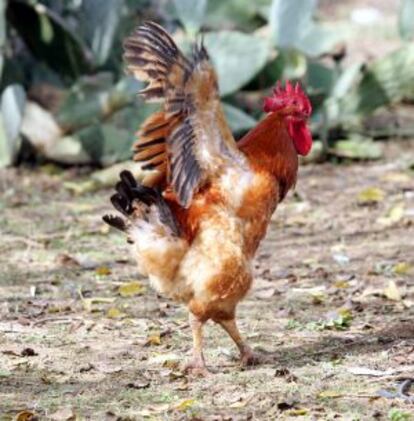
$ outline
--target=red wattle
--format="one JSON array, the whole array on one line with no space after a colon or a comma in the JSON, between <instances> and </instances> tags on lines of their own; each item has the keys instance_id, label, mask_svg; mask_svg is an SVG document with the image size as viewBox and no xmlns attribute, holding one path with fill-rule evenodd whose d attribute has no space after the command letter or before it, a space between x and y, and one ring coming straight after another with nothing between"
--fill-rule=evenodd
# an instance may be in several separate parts
<instances>
[{"instance_id":1,"label":"red wattle","mask_svg":"<svg viewBox=\"0 0 414 421\"><path fill-rule=\"evenodd\" d=\"M288 124L288 130L290 135L292 139L296 150L298 154L303 156L307 155L310 151L312 146L312 136L310 131L305 121L295 121L297 122L290 121Z\"/></svg>"}]
</instances>

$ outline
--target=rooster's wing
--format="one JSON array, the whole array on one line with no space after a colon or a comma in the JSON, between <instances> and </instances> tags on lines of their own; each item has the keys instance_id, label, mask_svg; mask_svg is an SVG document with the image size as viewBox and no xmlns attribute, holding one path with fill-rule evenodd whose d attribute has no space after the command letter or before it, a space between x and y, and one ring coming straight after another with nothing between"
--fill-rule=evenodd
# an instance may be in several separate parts
<instances>
[{"instance_id":1,"label":"rooster's wing","mask_svg":"<svg viewBox=\"0 0 414 421\"><path fill-rule=\"evenodd\" d=\"M128 71L138 79L149 83L140 93L148 101L163 101L162 110L152 115L145 121L138 134L139 138L135 145L135 159L145 163L144 168L157 170L151 185L159 185L165 182L172 187L180 204L184 207L189 207L194 194L202 185L218 176L227 166L243 166L245 162L244 156L238 149L236 143L226 122L220 100L216 73L209 59L208 53L202 43L194 45L191 57L186 58L163 28L152 22L146 22L135 31L125 42L125 56Z\"/></svg>"}]
</instances>

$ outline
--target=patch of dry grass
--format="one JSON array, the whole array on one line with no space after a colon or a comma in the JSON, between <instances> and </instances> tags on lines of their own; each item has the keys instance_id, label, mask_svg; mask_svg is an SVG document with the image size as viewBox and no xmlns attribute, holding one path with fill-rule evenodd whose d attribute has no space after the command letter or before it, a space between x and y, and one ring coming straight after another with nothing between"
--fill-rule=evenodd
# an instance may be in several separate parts
<instances>
[{"instance_id":1,"label":"patch of dry grass","mask_svg":"<svg viewBox=\"0 0 414 421\"><path fill-rule=\"evenodd\" d=\"M309 166L302 169L296 196L289 198L277 212L273 225L257 259L255 288L239 310L240 324L253 347L265 354L268 363L242 371L235 359L235 349L219 328L211 324L207 329L207 360L215 374L206 379L189 378L180 371L179 363L190 350L191 337L184 309L157 297L136 270L121 236L107 229L99 219L109 208L107 191L75 198L62 189L62 177L15 170L5 171L1 187L0 304L0 419L11 419L24 408L37 413L41 419L69 419L73 414L79 419L212 419L407 420L414 406L399 400L378 397L379 389L393 390L401 378L414 376L414 352L413 217L414 205L413 174L407 168L407 157L413 156L414 142L405 142L404 161L397 161L391 150L386 161L374 164ZM376 203L359 203L359 193L369 187L379 188L383 194ZM120 296L119 285L138 280L144 288L135 288L129 296ZM375 375L355 374L355 366L375 370Z\"/></svg>"}]
</instances>

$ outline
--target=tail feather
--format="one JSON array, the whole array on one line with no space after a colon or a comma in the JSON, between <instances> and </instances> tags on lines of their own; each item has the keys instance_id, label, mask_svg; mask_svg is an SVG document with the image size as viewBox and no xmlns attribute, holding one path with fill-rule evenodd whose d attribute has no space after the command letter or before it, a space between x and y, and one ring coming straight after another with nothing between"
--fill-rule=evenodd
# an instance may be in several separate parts
<instances>
[{"instance_id":1,"label":"tail feather","mask_svg":"<svg viewBox=\"0 0 414 421\"><path fill-rule=\"evenodd\" d=\"M159 221L170 229L172 234L179 237L181 234L181 229L173 213L162 195L158 189L138 184L131 173L126 170L121 172L120 176L121 180L116 185L116 193L111 197L111 201L116 210L128 218L133 218L135 212L140 208L140 204L148 207L155 206L158 211ZM111 215L104 215L104 221L115 228L125 231L128 225L119 217L114 217ZM139 217L142 217L142 212L139 212Z\"/></svg>"},{"instance_id":2,"label":"tail feather","mask_svg":"<svg viewBox=\"0 0 414 421\"><path fill-rule=\"evenodd\" d=\"M134 177L130 171L124 170L120 173L120 178L125 184L131 188L134 188L138 186L138 185Z\"/></svg>"},{"instance_id":3,"label":"tail feather","mask_svg":"<svg viewBox=\"0 0 414 421\"><path fill-rule=\"evenodd\" d=\"M133 200L136 198L134 194L133 189L130 189L124 182L120 181L116 183L115 189L119 195L126 199L126 206L132 204ZM132 214L132 208L131 210L130 214L131 212Z\"/></svg>"},{"instance_id":4,"label":"tail feather","mask_svg":"<svg viewBox=\"0 0 414 421\"><path fill-rule=\"evenodd\" d=\"M120 217L109 214L110 215L104 215L103 218L104 222L105 222L109 225L121 231L126 232L127 230L127 226L124 220Z\"/></svg>"},{"instance_id":5,"label":"tail feather","mask_svg":"<svg viewBox=\"0 0 414 421\"><path fill-rule=\"evenodd\" d=\"M131 215L133 210L131 206L131 204L122 194L119 193L113 194L110 199L110 200L115 209L127 217Z\"/></svg>"},{"instance_id":6,"label":"tail feather","mask_svg":"<svg viewBox=\"0 0 414 421\"><path fill-rule=\"evenodd\" d=\"M120 175L120 180L117 184L115 193L111 199L114 206L124 217L109 215L104 215L103 220L113 227L126 233L127 241L132 244L131 250L136 259L139 271L143 276L148 275L151 283L157 291L171 297L187 297L190 293L183 280L176 277L176 275L184 255L188 250L188 241L180 235L181 231L173 213L159 190L137 183L130 171L123 171Z\"/></svg>"}]
</instances>

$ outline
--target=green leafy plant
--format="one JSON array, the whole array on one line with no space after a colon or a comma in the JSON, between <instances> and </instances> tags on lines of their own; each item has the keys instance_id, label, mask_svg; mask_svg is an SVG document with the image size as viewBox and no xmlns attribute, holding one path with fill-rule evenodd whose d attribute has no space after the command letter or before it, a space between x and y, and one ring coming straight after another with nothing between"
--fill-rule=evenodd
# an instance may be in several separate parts
<instances>
[{"instance_id":1,"label":"green leafy plant","mask_svg":"<svg viewBox=\"0 0 414 421\"><path fill-rule=\"evenodd\" d=\"M1 100L0 131L0 166L12 165L18 161L21 145L31 143L39 158L65 163L109 165L129 157L134 135L142 121L155 109L152 105L144 104L135 96L140 84L124 76L122 58L122 41L138 23L146 19L156 20L168 29L184 49L201 35L218 73L220 90L227 118L235 135L239 136L255 125L261 116L261 101L277 80L298 80L304 84L312 100L314 111L312 122L314 137L322 141L324 155L369 159L380 156L380 150L369 139L380 134L365 131L363 123L366 117L382 107L414 97L413 86L414 47L410 42L414 33L413 0L402 0L399 23L400 34L404 42L400 49L368 65L360 62L344 67L342 62L343 52L337 43L342 42L342 33L317 20L318 0L260 0L253 2L246 0L166 0L162 2L151 0L0 0L0 96Z\"/></svg>"},{"instance_id":2,"label":"green leafy plant","mask_svg":"<svg viewBox=\"0 0 414 421\"><path fill-rule=\"evenodd\" d=\"M390 411L388 416L390 421L409 421L413 419L412 415L407 412L400 410L396 408L392 408Z\"/></svg>"},{"instance_id":3,"label":"green leafy plant","mask_svg":"<svg viewBox=\"0 0 414 421\"><path fill-rule=\"evenodd\" d=\"M399 28L400 34L403 40L408 41L412 40L414 37L414 0L402 0L400 9L399 14Z\"/></svg>"},{"instance_id":4,"label":"green leafy plant","mask_svg":"<svg viewBox=\"0 0 414 421\"><path fill-rule=\"evenodd\" d=\"M299 0L286 2L282 0L274 0L270 12L270 22L273 38L277 46L283 49L296 49L310 57L317 57L325 53L330 52L335 45L340 39L336 32L317 23L314 19L317 4L317 0Z\"/></svg>"}]
</instances>

